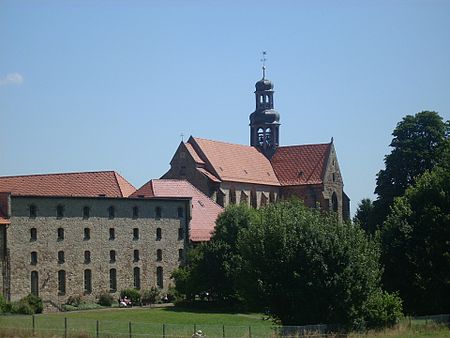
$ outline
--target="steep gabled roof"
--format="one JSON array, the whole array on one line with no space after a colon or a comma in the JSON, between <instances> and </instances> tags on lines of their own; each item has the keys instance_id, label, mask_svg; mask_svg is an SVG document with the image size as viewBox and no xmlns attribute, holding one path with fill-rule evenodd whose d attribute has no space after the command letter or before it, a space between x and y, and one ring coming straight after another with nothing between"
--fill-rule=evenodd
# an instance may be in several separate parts
<instances>
[{"instance_id":1,"label":"steep gabled roof","mask_svg":"<svg viewBox=\"0 0 450 338\"><path fill-rule=\"evenodd\" d=\"M216 219L223 210L223 208L217 204L187 181L183 180L169 179L156 179L148 182L131 195L130 197L188 197L192 198L192 217L190 223L190 240L195 242L208 241L211 237L212 232L214 231Z\"/></svg>"},{"instance_id":2,"label":"steep gabled roof","mask_svg":"<svg viewBox=\"0 0 450 338\"><path fill-rule=\"evenodd\" d=\"M88 197L106 196L107 197L127 197L136 190L133 186L120 175L113 171L102 171L98 172L87 172L67 173L14 176L6 176L0 177L0 192L10 192L14 196L24 195L33 196L65 196Z\"/></svg>"},{"instance_id":3,"label":"steep gabled roof","mask_svg":"<svg viewBox=\"0 0 450 338\"><path fill-rule=\"evenodd\" d=\"M209 140L205 139L191 137L188 141L201 159L209 164L211 173L222 181L230 181L259 184L272 185L279 185L277 178L269 160L259 151L255 147Z\"/></svg>"},{"instance_id":4,"label":"steep gabled roof","mask_svg":"<svg viewBox=\"0 0 450 338\"><path fill-rule=\"evenodd\" d=\"M332 143L325 144L320 144L302 145L279 147L272 158L271 161L273 168L279 181L282 186L289 185L319 184L323 182L326 167Z\"/></svg>"}]
</instances>

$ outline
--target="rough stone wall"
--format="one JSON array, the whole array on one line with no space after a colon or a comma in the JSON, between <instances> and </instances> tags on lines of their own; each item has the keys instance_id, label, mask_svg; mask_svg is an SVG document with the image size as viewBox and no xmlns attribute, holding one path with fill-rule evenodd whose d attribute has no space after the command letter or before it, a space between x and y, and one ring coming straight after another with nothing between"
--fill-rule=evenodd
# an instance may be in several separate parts
<instances>
[{"instance_id":1,"label":"rough stone wall","mask_svg":"<svg viewBox=\"0 0 450 338\"><path fill-rule=\"evenodd\" d=\"M157 284L157 267L163 267L164 285L162 290L167 290L171 282L169 274L183 262L179 258L179 249L185 250L187 227L186 215L189 215L189 200L171 200L94 198L64 198L12 197L12 217L7 236L11 265L11 300L18 300L31 292L31 271L37 271L39 275L39 295L42 299L52 301L60 304L65 302L70 295L84 294L84 271L89 268L92 272L92 293L85 295L93 300L101 291L109 291L110 281L109 271L114 267L117 271L117 291L113 293L116 298L121 289L134 287L133 267L139 267L141 289L148 289ZM66 271L66 294L58 294L58 270ZM29 218L29 207L32 203L37 206L37 218ZM64 216L60 220L56 216L56 205L64 205ZM83 219L82 210L87 205L90 209L90 218ZM64 240L58 240L56 230L60 227L64 229ZM37 228L37 240L30 239L30 228ZM58 251L64 251L65 263L58 263ZM112 205L115 209L115 217L111 220L107 209ZM116 262L110 262L110 250L116 250ZM34 250L37 254L37 264L31 264L31 254ZM139 207L139 216L133 219L132 207ZM155 207L161 207L162 216L159 220L155 214ZM90 239L84 239L84 228L90 228ZM133 239L133 228L139 228L139 239ZM85 262L84 251L90 251L91 261ZM162 237L158 241L156 237L157 227L162 229ZM139 250L139 261L133 261L134 250ZM162 261L157 261L157 249L162 249ZM179 238L178 228L184 228L184 238ZM110 239L110 228L115 228L115 239ZM178 217L178 208L183 208L183 217Z\"/></svg>"},{"instance_id":2,"label":"rough stone wall","mask_svg":"<svg viewBox=\"0 0 450 338\"><path fill-rule=\"evenodd\" d=\"M236 196L236 204L240 203L242 194L246 194L247 204L249 206L251 206L251 202L252 190L256 196L257 209L263 206L263 201L267 198L266 204L270 203L269 202L271 192L274 200L277 201L279 193L279 186L260 185L254 184L245 183L237 182L222 182L220 186L221 191L224 195L223 202L224 200L224 207L228 206L229 204L233 204L230 198L230 192L234 189Z\"/></svg>"}]
</instances>

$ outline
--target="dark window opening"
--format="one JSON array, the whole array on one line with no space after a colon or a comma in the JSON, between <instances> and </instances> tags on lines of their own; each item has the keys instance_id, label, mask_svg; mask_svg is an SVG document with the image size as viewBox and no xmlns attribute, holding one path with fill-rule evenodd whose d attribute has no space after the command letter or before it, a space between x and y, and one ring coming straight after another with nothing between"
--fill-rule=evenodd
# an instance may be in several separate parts
<instances>
[{"instance_id":1,"label":"dark window opening","mask_svg":"<svg viewBox=\"0 0 450 338\"><path fill-rule=\"evenodd\" d=\"M159 249L157 251L157 259L155 260L159 261L162 261L162 251L163 250Z\"/></svg>"},{"instance_id":2,"label":"dark window opening","mask_svg":"<svg viewBox=\"0 0 450 338\"><path fill-rule=\"evenodd\" d=\"M334 192L332 195L332 210L335 212L339 211L338 210L338 201L336 193Z\"/></svg>"},{"instance_id":3,"label":"dark window opening","mask_svg":"<svg viewBox=\"0 0 450 338\"><path fill-rule=\"evenodd\" d=\"M90 216L90 208L86 206L83 209L83 219L88 219Z\"/></svg>"},{"instance_id":4,"label":"dark window opening","mask_svg":"<svg viewBox=\"0 0 450 338\"><path fill-rule=\"evenodd\" d=\"M140 268L138 267L134 267L133 271L134 279L134 288L136 289L140 289L141 285L140 280Z\"/></svg>"},{"instance_id":5,"label":"dark window opening","mask_svg":"<svg viewBox=\"0 0 450 338\"><path fill-rule=\"evenodd\" d=\"M90 238L90 228L84 228L84 240L89 240Z\"/></svg>"},{"instance_id":6,"label":"dark window opening","mask_svg":"<svg viewBox=\"0 0 450 338\"><path fill-rule=\"evenodd\" d=\"M134 250L133 255L133 260L134 262L138 262L140 258L139 255L139 250Z\"/></svg>"},{"instance_id":7,"label":"dark window opening","mask_svg":"<svg viewBox=\"0 0 450 338\"><path fill-rule=\"evenodd\" d=\"M132 217L133 219L137 219L139 216L139 208L136 206L134 206L132 210Z\"/></svg>"},{"instance_id":8,"label":"dark window opening","mask_svg":"<svg viewBox=\"0 0 450 338\"><path fill-rule=\"evenodd\" d=\"M88 269L84 271L84 291L86 294L90 294L92 291L92 273L90 269Z\"/></svg>"},{"instance_id":9,"label":"dark window opening","mask_svg":"<svg viewBox=\"0 0 450 338\"><path fill-rule=\"evenodd\" d=\"M31 294L38 296L39 295L39 291L38 282L39 284L38 272L36 271L32 271L31 274Z\"/></svg>"},{"instance_id":10,"label":"dark window opening","mask_svg":"<svg viewBox=\"0 0 450 338\"><path fill-rule=\"evenodd\" d=\"M30 264L32 265L36 265L37 263L38 258L37 257L37 252L33 251L32 253L31 251L31 259Z\"/></svg>"},{"instance_id":11,"label":"dark window opening","mask_svg":"<svg viewBox=\"0 0 450 338\"><path fill-rule=\"evenodd\" d=\"M115 208L112 206L111 205L108 209L108 215L109 219L114 219L115 217Z\"/></svg>"},{"instance_id":12,"label":"dark window opening","mask_svg":"<svg viewBox=\"0 0 450 338\"><path fill-rule=\"evenodd\" d=\"M160 219L162 216L162 211L161 207L156 207L155 210L155 218Z\"/></svg>"},{"instance_id":13,"label":"dark window opening","mask_svg":"<svg viewBox=\"0 0 450 338\"><path fill-rule=\"evenodd\" d=\"M162 239L162 230L161 228L157 228L156 231L156 240L158 241Z\"/></svg>"},{"instance_id":14,"label":"dark window opening","mask_svg":"<svg viewBox=\"0 0 450 338\"><path fill-rule=\"evenodd\" d=\"M35 228L31 228L30 231L30 241L36 241L37 239L37 229Z\"/></svg>"},{"instance_id":15,"label":"dark window opening","mask_svg":"<svg viewBox=\"0 0 450 338\"><path fill-rule=\"evenodd\" d=\"M58 205L56 209L57 217L59 219L63 218L64 216L64 206L62 205Z\"/></svg>"},{"instance_id":16,"label":"dark window opening","mask_svg":"<svg viewBox=\"0 0 450 338\"><path fill-rule=\"evenodd\" d=\"M64 229L62 228L58 228L57 231L57 237L58 241L60 241L64 240Z\"/></svg>"},{"instance_id":17,"label":"dark window opening","mask_svg":"<svg viewBox=\"0 0 450 338\"><path fill-rule=\"evenodd\" d=\"M234 188L231 188L229 192L229 204L236 204L236 192Z\"/></svg>"},{"instance_id":18,"label":"dark window opening","mask_svg":"<svg viewBox=\"0 0 450 338\"><path fill-rule=\"evenodd\" d=\"M116 252L115 250L111 250L110 253L110 263L115 263L116 261Z\"/></svg>"},{"instance_id":19,"label":"dark window opening","mask_svg":"<svg viewBox=\"0 0 450 338\"><path fill-rule=\"evenodd\" d=\"M157 267L157 284L158 288L160 288L162 289L164 285L163 280L163 268L161 267Z\"/></svg>"},{"instance_id":20,"label":"dark window opening","mask_svg":"<svg viewBox=\"0 0 450 338\"><path fill-rule=\"evenodd\" d=\"M37 214L37 207L34 205L30 205L29 208L29 217L32 218L36 218Z\"/></svg>"},{"instance_id":21,"label":"dark window opening","mask_svg":"<svg viewBox=\"0 0 450 338\"><path fill-rule=\"evenodd\" d=\"M91 262L91 252L89 251L84 251L84 263L86 263L86 264Z\"/></svg>"},{"instance_id":22,"label":"dark window opening","mask_svg":"<svg viewBox=\"0 0 450 338\"><path fill-rule=\"evenodd\" d=\"M138 240L139 238L139 228L133 228L133 240Z\"/></svg>"},{"instance_id":23,"label":"dark window opening","mask_svg":"<svg viewBox=\"0 0 450 338\"><path fill-rule=\"evenodd\" d=\"M184 229L182 228L178 228L178 239L180 240L184 239Z\"/></svg>"},{"instance_id":24,"label":"dark window opening","mask_svg":"<svg viewBox=\"0 0 450 338\"><path fill-rule=\"evenodd\" d=\"M63 264L65 261L65 256L64 251L58 251L58 262L59 264Z\"/></svg>"},{"instance_id":25,"label":"dark window opening","mask_svg":"<svg viewBox=\"0 0 450 338\"><path fill-rule=\"evenodd\" d=\"M110 228L109 231L109 240L114 240L115 238L115 230L114 228Z\"/></svg>"},{"instance_id":26,"label":"dark window opening","mask_svg":"<svg viewBox=\"0 0 450 338\"><path fill-rule=\"evenodd\" d=\"M117 276L116 269L110 269L110 277L109 275L110 283L110 292L116 292L117 288Z\"/></svg>"},{"instance_id":27,"label":"dark window opening","mask_svg":"<svg viewBox=\"0 0 450 338\"><path fill-rule=\"evenodd\" d=\"M65 294L66 290L66 274L65 270L59 270L58 273L58 293L61 295Z\"/></svg>"},{"instance_id":28,"label":"dark window opening","mask_svg":"<svg viewBox=\"0 0 450 338\"><path fill-rule=\"evenodd\" d=\"M255 190L251 190L250 201L251 205L253 208L257 208L257 195Z\"/></svg>"},{"instance_id":29,"label":"dark window opening","mask_svg":"<svg viewBox=\"0 0 450 338\"><path fill-rule=\"evenodd\" d=\"M183 260L183 249L179 249L178 252L178 260L181 260L179 261Z\"/></svg>"}]
</instances>

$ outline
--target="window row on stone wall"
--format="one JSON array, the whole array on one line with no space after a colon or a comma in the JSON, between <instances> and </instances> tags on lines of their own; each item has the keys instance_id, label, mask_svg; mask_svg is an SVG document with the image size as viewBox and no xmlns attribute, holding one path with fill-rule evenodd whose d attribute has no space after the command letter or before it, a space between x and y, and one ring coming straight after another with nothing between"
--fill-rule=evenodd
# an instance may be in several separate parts
<instances>
[{"instance_id":1,"label":"window row on stone wall","mask_svg":"<svg viewBox=\"0 0 450 338\"><path fill-rule=\"evenodd\" d=\"M275 197L275 193L273 192L268 193L264 192L260 192L260 199L258 205L257 191L254 189L250 190L250 192L243 190L240 191L239 198L238 202L237 197L236 188L230 188L228 192L228 204L247 204L248 206L250 200L250 206L254 208L265 206L269 203L274 203L276 199ZM221 189L219 189L216 196L216 201L219 205L224 206L225 199L227 194Z\"/></svg>"},{"instance_id":2,"label":"window row on stone wall","mask_svg":"<svg viewBox=\"0 0 450 338\"><path fill-rule=\"evenodd\" d=\"M63 241L65 238L65 233L64 228L61 227L57 229L56 237L57 241ZM83 228L83 241L87 241L91 239L91 228ZM30 241L37 241L38 235L37 228L30 228ZM140 233L139 228L133 228L132 236L132 240L136 241L140 239ZM115 228L109 228L109 240L116 240L116 233ZM160 241L162 238L162 229L157 227L155 238L156 241ZM178 228L178 240L184 240L184 228Z\"/></svg>"},{"instance_id":3,"label":"window row on stone wall","mask_svg":"<svg viewBox=\"0 0 450 338\"><path fill-rule=\"evenodd\" d=\"M84 289L84 293L88 294L92 293L92 288L93 274L91 269L85 269L83 273ZM60 270L57 272L58 288L58 295L66 295L66 270ZM30 279L30 289L31 293L38 296L39 294L39 271L32 271ZM109 269L109 286L110 292L117 292L117 281L118 277L116 268ZM141 269L138 267L133 267L133 287L137 289L141 289ZM157 267L156 286L162 289L164 286L163 267Z\"/></svg>"},{"instance_id":4,"label":"window row on stone wall","mask_svg":"<svg viewBox=\"0 0 450 338\"><path fill-rule=\"evenodd\" d=\"M38 254L35 250L30 253L30 265L38 265ZM57 254L57 260L58 264L65 264L65 252L61 250ZM91 251L85 249L84 254L84 263L87 264L91 263ZM116 250L110 250L109 257L109 263L115 263L117 258ZM133 262L140 262L140 252L136 248L133 252ZM156 249L156 261L163 261L163 254L162 249ZM178 249L178 260L182 260L184 253L183 249ZM46 259L46 263L48 262Z\"/></svg>"},{"instance_id":5,"label":"window row on stone wall","mask_svg":"<svg viewBox=\"0 0 450 338\"><path fill-rule=\"evenodd\" d=\"M65 217L65 206L59 203L56 207L56 218L61 219ZM29 218L36 218L38 215L38 210L37 205L33 204L29 206ZM86 206L81 209L81 215L83 219L89 219L91 215L91 207ZM116 209L114 206L110 206L107 208L108 218L113 220L117 215ZM154 218L159 219L163 217L163 212L162 208L158 206L154 208ZM140 214L139 209L136 205L132 209L132 219L138 219ZM177 215L180 219L184 217L184 208L180 207L177 210Z\"/></svg>"}]
</instances>

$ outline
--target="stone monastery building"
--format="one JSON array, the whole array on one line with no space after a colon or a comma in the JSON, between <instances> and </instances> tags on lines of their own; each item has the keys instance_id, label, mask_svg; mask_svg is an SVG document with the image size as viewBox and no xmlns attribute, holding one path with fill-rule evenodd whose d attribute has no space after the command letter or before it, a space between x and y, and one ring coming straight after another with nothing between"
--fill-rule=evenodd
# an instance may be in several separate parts
<instances>
[{"instance_id":1,"label":"stone monastery building","mask_svg":"<svg viewBox=\"0 0 450 338\"><path fill-rule=\"evenodd\" d=\"M300 197L309 207L336 211L341 219L349 219L349 199L344 192L342 177L333 143L287 146L279 146L280 126L280 114L274 110L273 85L266 77L263 67L263 78L255 84L256 109L250 116L250 145L240 145L192 137L186 142L181 142L170 163L171 169L159 179L150 181L137 190L119 174L112 171L0 177L0 291L8 300L15 301L31 293L39 295L47 306L58 306L66 302L69 296L82 294L93 301L100 292L110 292L117 298L120 290L128 288L147 289L157 287L166 292L171 283L170 276L173 270L183 264L188 244L209 240L214 229L215 221L226 205L244 203L256 208L292 196Z\"/></svg>"}]
</instances>

